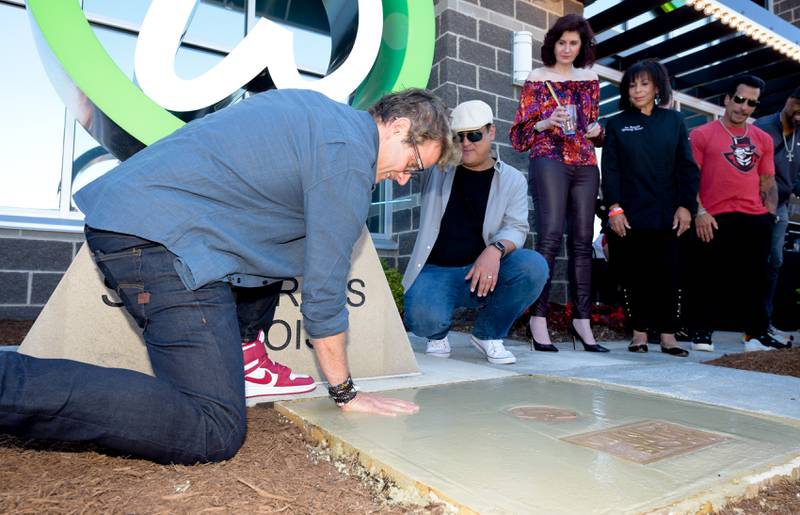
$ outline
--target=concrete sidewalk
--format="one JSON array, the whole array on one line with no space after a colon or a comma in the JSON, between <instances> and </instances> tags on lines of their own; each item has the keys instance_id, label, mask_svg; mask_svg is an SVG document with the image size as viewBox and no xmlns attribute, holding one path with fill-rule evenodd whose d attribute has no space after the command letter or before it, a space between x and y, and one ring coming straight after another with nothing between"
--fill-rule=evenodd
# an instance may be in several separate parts
<instances>
[{"instance_id":1,"label":"concrete sidewalk","mask_svg":"<svg viewBox=\"0 0 800 515\"><path fill-rule=\"evenodd\" d=\"M624 387L684 400L688 400L800 421L800 379L791 377L710 366L701 363L726 355L744 352L740 333L716 331L714 335L715 352L692 352L684 359L661 353L659 345L649 345L649 353L632 353L627 351L628 341L600 342L612 351L608 353L591 353L572 349L571 343L558 343L559 353L531 351L528 343L506 339L506 347L517 356L517 363L512 365L492 365L470 344L468 334L451 331L449 338L452 350L450 359L435 358L424 355L426 340L408 334L422 374L408 377L364 379L357 382L364 391L383 391L525 375L577 380ZM321 385L313 392L300 396L250 400L248 404L303 398L325 397L328 393ZM800 333L786 333L794 336L796 344L800 344ZM684 348L691 349L691 343L681 343Z\"/></svg>"},{"instance_id":2,"label":"concrete sidewalk","mask_svg":"<svg viewBox=\"0 0 800 515\"><path fill-rule=\"evenodd\" d=\"M512 373L569 378L627 387L680 399L689 400L780 417L800 420L800 379L791 377L703 365L702 363L725 355L744 352L740 333L716 331L714 335L715 352L692 352L684 359L661 353L659 345L649 345L649 353L632 353L627 351L628 342L601 342L612 351L608 353L592 353L572 349L571 343L558 343L559 353L531 351L528 344L507 339L507 347L518 358L515 365L490 365L469 342L468 334L452 333L449 337L453 351L449 359ZM434 373L441 365L429 360L447 361L424 356L425 340L409 335L421 369ZM795 342L800 343L799 333L787 333L795 336ZM684 348L691 349L691 343L680 343Z\"/></svg>"},{"instance_id":3,"label":"concrete sidewalk","mask_svg":"<svg viewBox=\"0 0 800 515\"><path fill-rule=\"evenodd\" d=\"M470 344L468 334L450 333L451 357L446 359L425 356L425 340L409 336L422 373L416 376L359 380L358 386L365 391L384 391L389 395L417 402L422 408L417 415L395 419L340 412L327 398L323 387L306 396L318 398L276 403L276 408L304 429L311 439L324 441L334 455L356 456L366 468L392 478L404 494L423 501L440 500L461 513L694 513L709 502L716 508L776 476L800 471L800 379L706 365L701 362L743 351L740 334L718 332L714 334L715 352L693 352L685 359L661 353L658 345L650 345L648 354L628 353L627 342L601 342L612 350L604 354L571 349L571 344L558 344L559 353L532 352L525 342L506 341L506 347L518 357L514 365L492 365Z\"/></svg>"}]
</instances>

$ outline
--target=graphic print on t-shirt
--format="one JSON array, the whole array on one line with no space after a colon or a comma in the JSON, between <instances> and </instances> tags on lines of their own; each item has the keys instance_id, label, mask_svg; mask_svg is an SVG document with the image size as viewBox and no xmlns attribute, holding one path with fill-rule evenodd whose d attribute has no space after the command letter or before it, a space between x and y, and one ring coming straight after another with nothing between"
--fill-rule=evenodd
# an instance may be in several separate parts
<instances>
[{"instance_id":1,"label":"graphic print on t-shirt","mask_svg":"<svg viewBox=\"0 0 800 515\"><path fill-rule=\"evenodd\" d=\"M749 137L745 136L732 139L733 143L730 146L732 152L722 152L725 159L738 170L743 173L747 173L754 169L760 155L756 152L756 148L751 142Z\"/></svg>"}]
</instances>

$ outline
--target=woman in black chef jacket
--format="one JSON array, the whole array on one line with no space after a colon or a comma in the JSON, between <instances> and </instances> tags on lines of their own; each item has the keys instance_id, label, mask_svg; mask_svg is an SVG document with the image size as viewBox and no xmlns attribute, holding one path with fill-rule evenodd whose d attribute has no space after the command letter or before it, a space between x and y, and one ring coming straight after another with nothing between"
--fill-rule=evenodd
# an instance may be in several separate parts
<instances>
[{"instance_id":1,"label":"woman in black chef jacket","mask_svg":"<svg viewBox=\"0 0 800 515\"><path fill-rule=\"evenodd\" d=\"M625 298L625 306L634 335L628 349L632 352L647 352L647 329L660 332L661 352L685 358L689 352L679 347L674 335L677 329L680 304L678 289L678 238L688 230L697 207L696 198L699 185L699 171L692 156L687 130L679 113L666 107L670 104L671 91L668 74L664 66L653 59L635 63L624 73L620 86L619 106L623 111L608 120L601 164L603 200L608 207L611 245L610 258L618 261Z\"/></svg>"}]
</instances>

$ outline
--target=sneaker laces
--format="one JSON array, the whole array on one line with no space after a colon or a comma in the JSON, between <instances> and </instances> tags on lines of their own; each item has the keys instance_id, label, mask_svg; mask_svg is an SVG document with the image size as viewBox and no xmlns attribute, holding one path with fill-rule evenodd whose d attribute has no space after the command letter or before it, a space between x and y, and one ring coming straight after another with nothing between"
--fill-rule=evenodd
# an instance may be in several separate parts
<instances>
[{"instance_id":1,"label":"sneaker laces","mask_svg":"<svg viewBox=\"0 0 800 515\"><path fill-rule=\"evenodd\" d=\"M487 355L496 355L505 353L506 351L502 342L502 340L489 340L487 344Z\"/></svg>"},{"instance_id":2,"label":"sneaker laces","mask_svg":"<svg viewBox=\"0 0 800 515\"><path fill-rule=\"evenodd\" d=\"M439 340L430 340L429 344L431 348L436 349L445 349L448 347L448 343L446 339L441 339Z\"/></svg>"},{"instance_id":3,"label":"sneaker laces","mask_svg":"<svg viewBox=\"0 0 800 515\"><path fill-rule=\"evenodd\" d=\"M269 359L266 354L259 363L259 367L268 368L272 371L280 373L291 373L291 369L287 366L283 365L282 363L273 361Z\"/></svg>"}]
</instances>

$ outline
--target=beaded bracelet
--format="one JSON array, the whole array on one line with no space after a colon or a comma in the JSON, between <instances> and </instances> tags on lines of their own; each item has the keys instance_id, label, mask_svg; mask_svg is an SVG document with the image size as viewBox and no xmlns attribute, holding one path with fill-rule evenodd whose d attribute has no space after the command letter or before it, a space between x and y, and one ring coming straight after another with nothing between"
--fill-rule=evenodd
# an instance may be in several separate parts
<instances>
[{"instance_id":1,"label":"beaded bracelet","mask_svg":"<svg viewBox=\"0 0 800 515\"><path fill-rule=\"evenodd\" d=\"M353 382L351 376L348 376L345 382L338 385L328 387L328 393L332 400L339 406L343 406L354 399L357 395L358 389Z\"/></svg>"}]
</instances>

